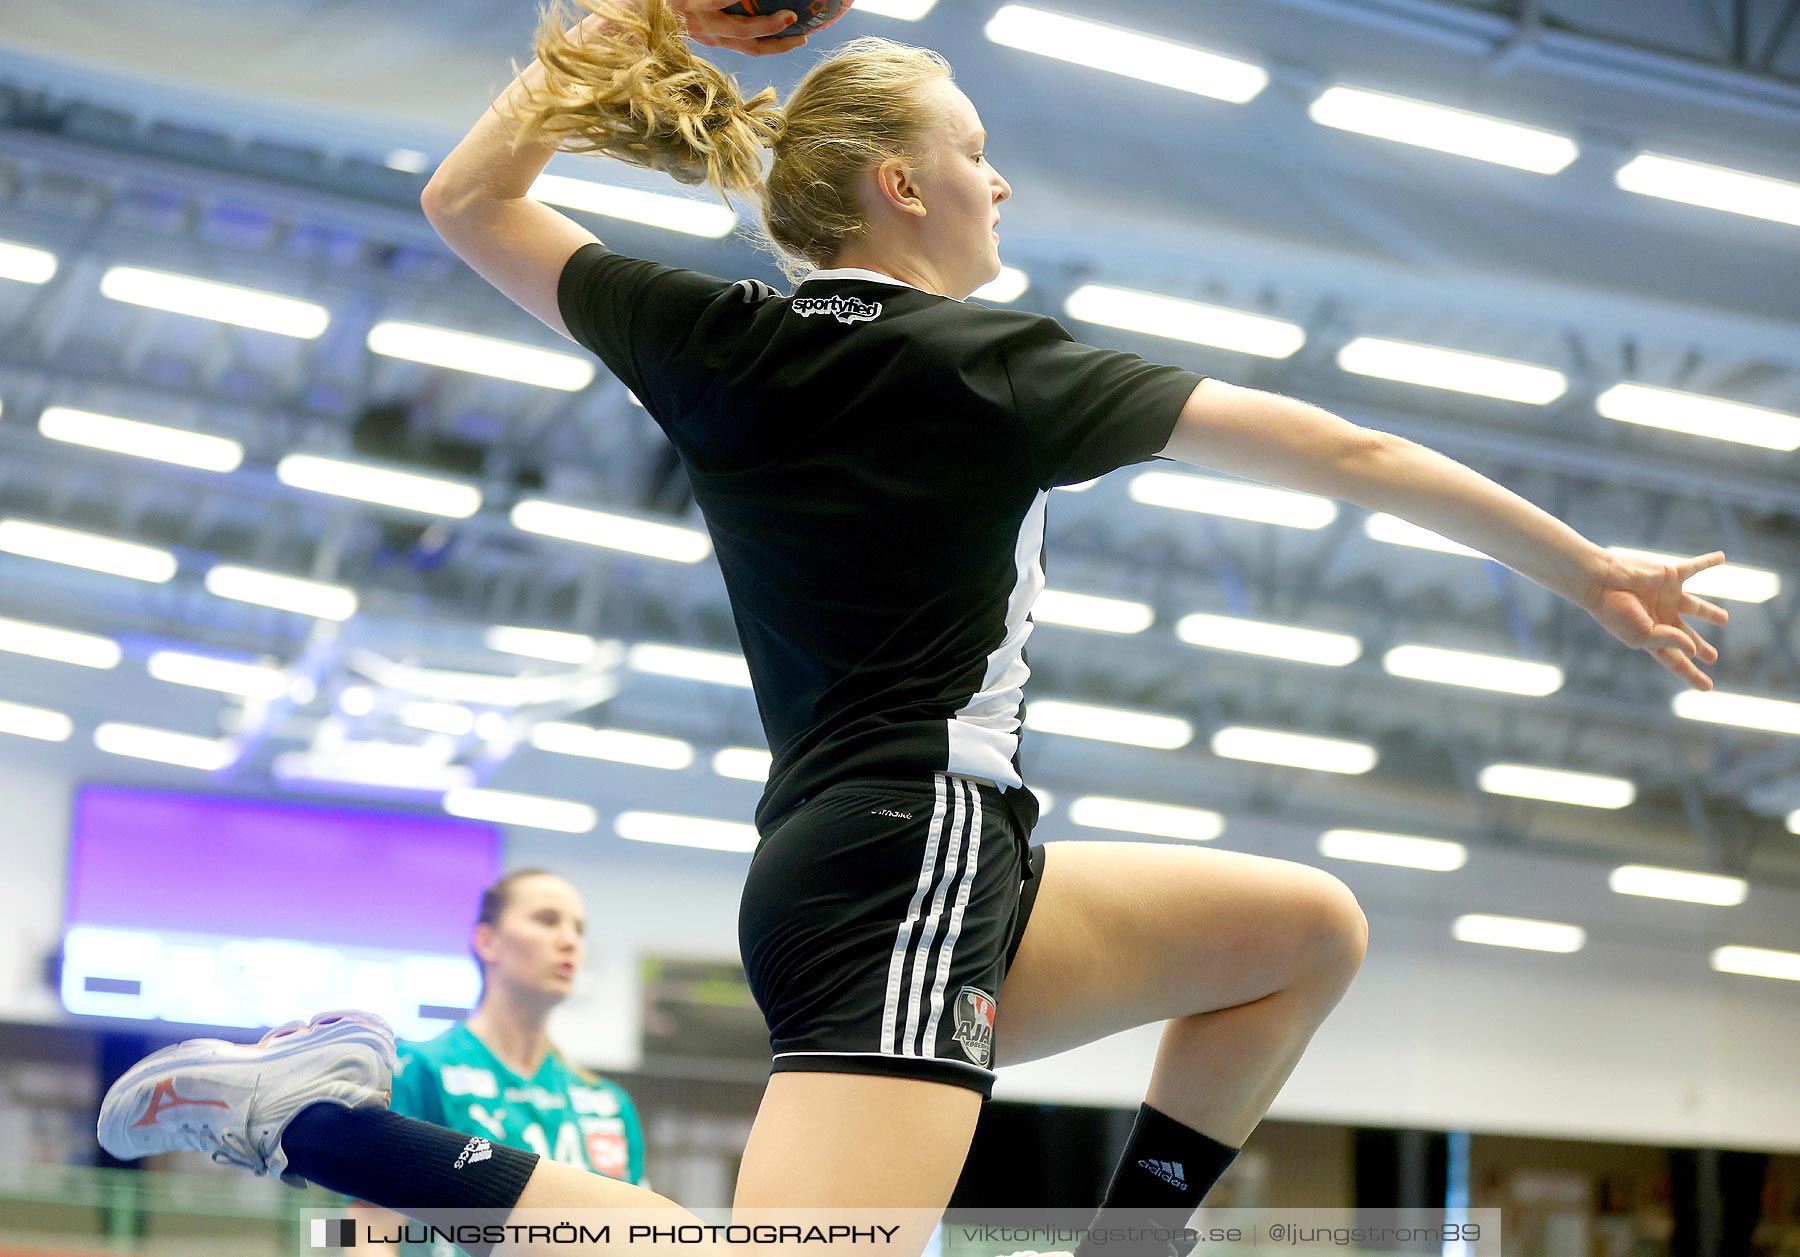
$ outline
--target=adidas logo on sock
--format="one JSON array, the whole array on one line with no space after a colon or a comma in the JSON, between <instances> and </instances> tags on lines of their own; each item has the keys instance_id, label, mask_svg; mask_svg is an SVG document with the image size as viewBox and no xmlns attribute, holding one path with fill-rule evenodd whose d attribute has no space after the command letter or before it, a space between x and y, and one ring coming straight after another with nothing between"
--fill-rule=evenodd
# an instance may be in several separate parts
<instances>
[{"instance_id":1,"label":"adidas logo on sock","mask_svg":"<svg viewBox=\"0 0 1800 1257\"><path fill-rule=\"evenodd\" d=\"M1183 1164L1144 1159L1137 1162L1138 1166L1160 1179L1181 1190L1188 1190Z\"/></svg>"},{"instance_id":2,"label":"adidas logo on sock","mask_svg":"<svg viewBox=\"0 0 1800 1257\"><path fill-rule=\"evenodd\" d=\"M461 1170L467 1165L482 1162L491 1158L493 1154L492 1145L487 1139L478 1137L471 1139L463 1149L452 1169Z\"/></svg>"}]
</instances>

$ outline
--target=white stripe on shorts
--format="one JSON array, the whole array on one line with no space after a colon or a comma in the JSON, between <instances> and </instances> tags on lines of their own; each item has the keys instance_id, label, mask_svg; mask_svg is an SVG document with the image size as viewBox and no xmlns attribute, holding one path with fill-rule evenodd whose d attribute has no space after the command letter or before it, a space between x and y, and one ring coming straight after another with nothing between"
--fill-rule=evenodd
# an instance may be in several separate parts
<instances>
[{"instance_id":1,"label":"white stripe on shorts","mask_svg":"<svg viewBox=\"0 0 1800 1257\"><path fill-rule=\"evenodd\" d=\"M917 886L898 930L891 957L879 1046L883 1053L899 1053L898 1030L899 998L904 977L906 955L921 908L931 887L947 809L947 778L941 773L934 776L934 810Z\"/></svg>"},{"instance_id":2,"label":"white stripe on shorts","mask_svg":"<svg viewBox=\"0 0 1800 1257\"><path fill-rule=\"evenodd\" d=\"M963 783L968 792L972 812L962 874L931 993L930 1014L925 1028L924 1055L933 1055L940 1018L945 1001L955 945L959 939L965 911L971 896L973 882L976 872L982 833L983 815L979 792L972 783Z\"/></svg>"},{"instance_id":3,"label":"white stripe on shorts","mask_svg":"<svg viewBox=\"0 0 1800 1257\"><path fill-rule=\"evenodd\" d=\"M944 921L951 883L958 875L966 847L963 831L968 808L963 791L972 787L951 777L949 784L954 793L955 803L942 875L935 880L929 914L921 933L919 944L914 956L901 1054L911 1056L934 1055L928 1042L922 1050L915 1045L919 1038L918 1032L923 1022L923 995L927 982L930 952Z\"/></svg>"}]
</instances>

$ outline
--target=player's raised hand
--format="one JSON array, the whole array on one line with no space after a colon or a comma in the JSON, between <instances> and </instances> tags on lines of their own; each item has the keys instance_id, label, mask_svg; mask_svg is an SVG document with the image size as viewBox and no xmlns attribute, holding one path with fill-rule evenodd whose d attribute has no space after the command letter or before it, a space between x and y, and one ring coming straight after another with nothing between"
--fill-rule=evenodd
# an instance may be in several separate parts
<instances>
[{"instance_id":1,"label":"player's raised hand","mask_svg":"<svg viewBox=\"0 0 1800 1257\"><path fill-rule=\"evenodd\" d=\"M671 8L685 21L691 40L704 46L728 48L753 56L778 54L805 45L805 36L780 37L780 33L797 20L794 11L784 10L761 16L749 16L724 12L739 0L670 0Z\"/></svg>"},{"instance_id":2,"label":"player's raised hand","mask_svg":"<svg viewBox=\"0 0 1800 1257\"><path fill-rule=\"evenodd\" d=\"M1584 609L1624 645L1650 652L1662 665L1697 690L1711 691L1713 683L1700 666L1715 664L1720 656L1716 648L1683 622L1684 617L1723 626L1730 618L1725 610L1684 590L1684 581L1725 561L1722 551L1673 563L1615 555Z\"/></svg>"}]
</instances>

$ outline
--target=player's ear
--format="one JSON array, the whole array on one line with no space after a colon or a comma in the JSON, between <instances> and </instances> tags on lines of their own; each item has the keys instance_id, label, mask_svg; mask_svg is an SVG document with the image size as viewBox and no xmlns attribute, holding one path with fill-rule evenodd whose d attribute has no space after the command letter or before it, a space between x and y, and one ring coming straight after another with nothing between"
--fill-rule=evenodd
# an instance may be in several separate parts
<instances>
[{"instance_id":1,"label":"player's ear","mask_svg":"<svg viewBox=\"0 0 1800 1257\"><path fill-rule=\"evenodd\" d=\"M494 959L496 930L494 926L485 922L476 924L471 942L472 948L479 962L484 965L492 963Z\"/></svg>"},{"instance_id":2,"label":"player's ear","mask_svg":"<svg viewBox=\"0 0 1800 1257\"><path fill-rule=\"evenodd\" d=\"M913 172L901 158L887 158L871 172L874 193L878 203L898 212L922 217L926 212L921 193Z\"/></svg>"}]
</instances>

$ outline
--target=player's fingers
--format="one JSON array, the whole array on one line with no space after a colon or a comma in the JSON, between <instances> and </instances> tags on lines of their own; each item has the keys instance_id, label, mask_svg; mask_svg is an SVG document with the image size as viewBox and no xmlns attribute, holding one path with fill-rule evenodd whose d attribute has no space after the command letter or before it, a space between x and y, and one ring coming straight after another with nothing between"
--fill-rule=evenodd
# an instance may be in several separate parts
<instances>
[{"instance_id":1,"label":"player's fingers","mask_svg":"<svg viewBox=\"0 0 1800 1257\"><path fill-rule=\"evenodd\" d=\"M1699 653L1699 646L1697 637L1684 628L1673 625L1661 625L1653 629L1647 637L1653 649L1672 649L1686 656L1691 656Z\"/></svg>"},{"instance_id":2,"label":"player's fingers","mask_svg":"<svg viewBox=\"0 0 1800 1257\"><path fill-rule=\"evenodd\" d=\"M1725 553L1716 551L1706 555L1689 559L1678 565L1677 569L1683 581L1698 573L1725 562Z\"/></svg>"},{"instance_id":3,"label":"player's fingers","mask_svg":"<svg viewBox=\"0 0 1800 1257\"><path fill-rule=\"evenodd\" d=\"M1712 681L1681 651L1671 648L1662 648L1652 652L1663 666L1686 682L1693 688L1708 692L1713 688Z\"/></svg>"},{"instance_id":4,"label":"player's fingers","mask_svg":"<svg viewBox=\"0 0 1800 1257\"><path fill-rule=\"evenodd\" d=\"M780 54L807 45L807 36L792 36L756 39L733 45L738 51L754 56L764 56Z\"/></svg>"},{"instance_id":5,"label":"player's fingers","mask_svg":"<svg viewBox=\"0 0 1800 1257\"><path fill-rule=\"evenodd\" d=\"M1714 624L1723 626L1729 622L1729 613L1724 609L1706 600L1693 595L1684 595L1681 615L1704 619Z\"/></svg>"}]
</instances>

